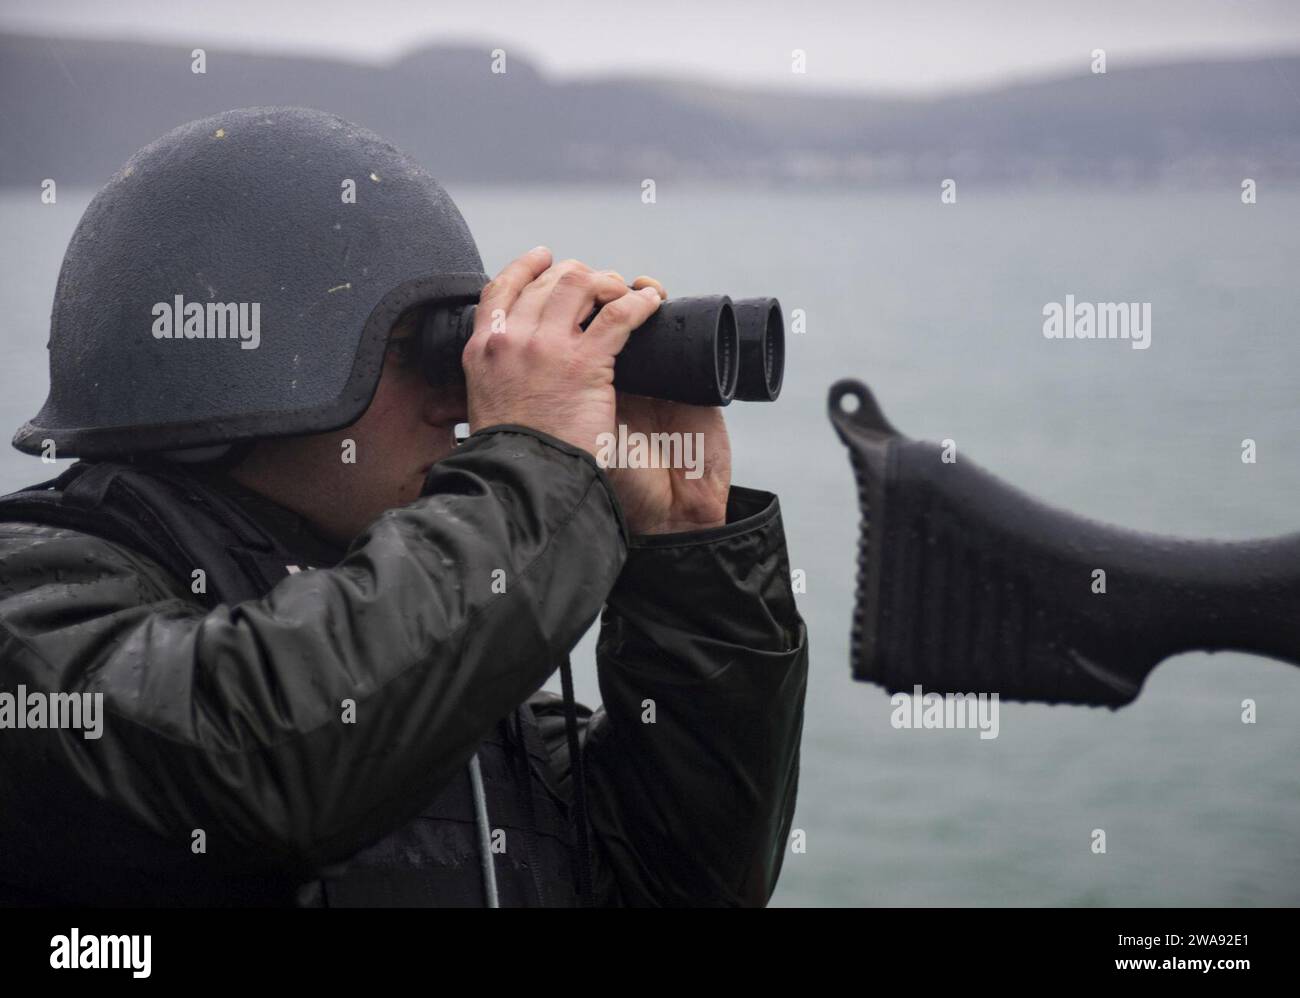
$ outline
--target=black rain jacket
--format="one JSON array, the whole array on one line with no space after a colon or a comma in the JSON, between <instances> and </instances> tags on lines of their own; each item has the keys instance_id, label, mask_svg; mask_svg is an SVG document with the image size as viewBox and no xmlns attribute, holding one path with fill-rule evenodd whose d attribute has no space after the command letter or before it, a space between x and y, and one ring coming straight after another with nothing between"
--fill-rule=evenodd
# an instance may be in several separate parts
<instances>
[{"instance_id":1,"label":"black rain jacket","mask_svg":"<svg viewBox=\"0 0 1300 998\"><path fill-rule=\"evenodd\" d=\"M67 729L0 727L0 903L429 905L482 903L481 868L466 763L478 753L499 854L493 857L503 904L574 904L573 781L560 699L538 689L603 608L596 666L604 706L577 712L597 904L764 905L776 885L795 804L808 658L805 627L795 608L778 502L773 495L733 486L724 527L684 534L630 537L608 480L589 454L527 427L495 427L478 432L430 471L421 499L383 514L343 552L331 550L295 515L224 478L222 491L275 539L278 574L261 573L233 543L211 579L241 564L240 582L263 579L247 599L207 605L194 573L143 554L148 538L182 534L191 513L200 537L204 488L164 512L117 502L146 533L138 544L96 513L83 496L72 520L0 500L0 605L0 694L102 693L102 736Z\"/></svg>"}]
</instances>

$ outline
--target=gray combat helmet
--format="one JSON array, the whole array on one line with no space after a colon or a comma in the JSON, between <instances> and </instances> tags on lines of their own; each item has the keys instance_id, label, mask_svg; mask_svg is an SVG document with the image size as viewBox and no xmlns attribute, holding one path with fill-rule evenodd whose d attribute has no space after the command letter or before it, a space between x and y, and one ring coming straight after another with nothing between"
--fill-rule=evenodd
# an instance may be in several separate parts
<instances>
[{"instance_id":1,"label":"gray combat helmet","mask_svg":"<svg viewBox=\"0 0 1300 998\"><path fill-rule=\"evenodd\" d=\"M475 301L487 280L477 248L460 213L443 188L416 163L374 134L333 115L301 108L266 107L235 110L183 125L136 153L92 200L69 243L57 284L50 328L50 394L41 411L15 434L13 445L26 453L46 453L52 440L56 456L104 457L205 447L261 437L320 432L351 424L368 406L378 383L388 331L404 309L430 300Z\"/></svg>"}]
</instances>

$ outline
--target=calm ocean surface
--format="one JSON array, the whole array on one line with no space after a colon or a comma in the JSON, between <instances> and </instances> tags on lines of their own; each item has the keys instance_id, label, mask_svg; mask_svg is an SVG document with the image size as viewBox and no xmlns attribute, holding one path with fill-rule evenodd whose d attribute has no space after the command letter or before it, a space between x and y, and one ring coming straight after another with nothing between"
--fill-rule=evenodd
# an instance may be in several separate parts
<instances>
[{"instance_id":1,"label":"calm ocean surface","mask_svg":"<svg viewBox=\"0 0 1300 998\"><path fill-rule=\"evenodd\" d=\"M1018 193L960 188L958 205L941 206L937 191L803 193L660 188L658 205L641 205L637 181L624 190L453 188L491 271L537 242L595 265L658 276L673 294L773 295L807 314L807 333L790 339L784 396L776 406L738 405L729 409L737 482L780 492L793 565L808 576L800 606L811 632L812 661L796 827L806 832L807 852L788 855L775 903L783 905L1243 905L1300 903L1300 672L1293 666L1236 654L1180 656L1157 668L1137 703L1120 711L1004 704L999 738L981 741L975 731L894 731L884 691L850 681L847 662L857 516L847 457L824 416L826 389L838 376L855 375L870 384L892 422L913 437L956 440L961 453L1048 501L1132 528L1237 539L1300 529L1300 289L1300 194L1261 190L1259 205L1242 206L1237 190L1111 193L1075 189ZM38 409L48 387L43 347L59 260L90 192L61 190L57 206L40 206L37 192L0 191L0 426L6 434ZM1122 341L1048 341L1042 336L1042 307L1071 293L1078 300L1152 302L1152 344L1143 352ZM47 476L49 468L6 447L0 454L0 488L6 491ZM598 702L590 637L575 662L580 697ZM1238 455L1243 437L1257 440L1258 464L1244 465ZM1093 828L1105 829L1108 852L1095 856L1088 847ZM1240 723L1244 698L1258 703L1258 724Z\"/></svg>"}]
</instances>

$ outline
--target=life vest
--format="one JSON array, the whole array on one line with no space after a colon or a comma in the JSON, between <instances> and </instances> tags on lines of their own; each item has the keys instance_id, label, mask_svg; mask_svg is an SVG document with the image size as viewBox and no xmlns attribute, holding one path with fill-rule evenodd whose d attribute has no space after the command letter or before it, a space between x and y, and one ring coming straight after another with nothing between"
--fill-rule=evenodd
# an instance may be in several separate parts
<instances>
[{"instance_id":1,"label":"life vest","mask_svg":"<svg viewBox=\"0 0 1300 998\"><path fill-rule=\"evenodd\" d=\"M261 598L290 572L307 568L302 553L289 550L230 496L176 467L100 462L75 464L57 478L0 499L0 520L47 524L101 537L151 558L187 588L195 565L206 572L206 593L192 596L212 608ZM492 855L500 905L574 906L579 902L575 870L575 840L569 807L556 784L532 709L525 703L498 723L477 751L494 844L505 847ZM485 903L484 875L470 773L463 770L410 822L300 887L292 901L303 906L478 906Z\"/></svg>"}]
</instances>

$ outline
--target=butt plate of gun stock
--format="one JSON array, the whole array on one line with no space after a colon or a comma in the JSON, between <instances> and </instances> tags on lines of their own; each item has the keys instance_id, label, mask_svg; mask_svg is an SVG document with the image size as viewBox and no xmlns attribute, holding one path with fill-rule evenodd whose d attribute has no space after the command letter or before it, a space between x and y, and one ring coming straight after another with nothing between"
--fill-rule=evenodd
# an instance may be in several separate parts
<instances>
[{"instance_id":1,"label":"butt plate of gun stock","mask_svg":"<svg viewBox=\"0 0 1300 998\"><path fill-rule=\"evenodd\" d=\"M1121 707L1136 698L1149 672L1166 656L1192 649L1238 648L1296 661L1300 647L1299 535L1269 541L1230 543L1159 537L1098 523L1042 503L979 468L964 455L905 437L888 422L868 387L854 380L842 380L830 388L830 420L850 452L861 516L851 658L854 679L880 684L891 692L996 693L1005 699Z\"/></svg>"}]
</instances>

